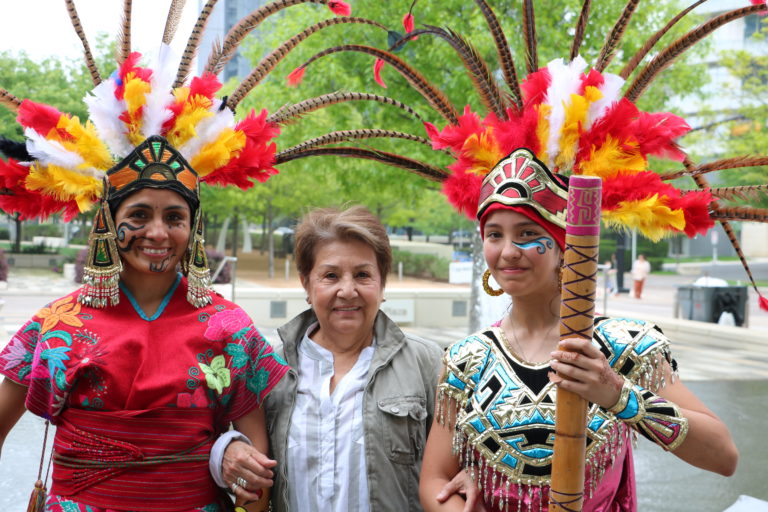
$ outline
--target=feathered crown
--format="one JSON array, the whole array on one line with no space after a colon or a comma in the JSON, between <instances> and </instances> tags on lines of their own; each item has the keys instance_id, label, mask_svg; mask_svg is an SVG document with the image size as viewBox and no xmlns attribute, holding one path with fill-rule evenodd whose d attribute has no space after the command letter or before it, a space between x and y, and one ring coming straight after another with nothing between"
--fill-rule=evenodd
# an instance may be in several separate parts
<instances>
[{"instance_id":1,"label":"feathered crown","mask_svg":"<svg viewBox=\"0 0 768 512\"><path fill-rule=\"evenodd\" d=\"M752 275L728 220L768 221L768 211L751 207L726 207L718 200L743 193L741 187L710 188L704 175L710 171L768 165L767 156L733 158L696 166L674 140L690 130L686 122L675 114L643 112L634 104L658 75L681 55L718 28L737 19L766 12L765 0L751 0L752 5L727 11L694 28L663 49L654 49L661 38L702 1L698 0L672 18L664 27L652 35L617 75L606 72L639 2L629 0L605 41L595 65L590 69L579 55L592 1L584 0L567 61L558 59L539 69L533 0L522 0L522 35L524 39L527 75L521 82L502 26L486 0L475 0L494 39L498 60L492 67L500 69L506 89L497 81L489 63L484 61L469 41L453 30L430 26L414 30L413 5L402 21L407 33L387 51L368 46L348 44L327 49L314 55L291 74L292 82L303 76L308 66L322 57L340 52L359 52L375 57L374 78L383 87L382 68L392 66L424 98L447 125L440 130L433 123L424 123L433 148L450 152L454 158L447 171L400 155L353 147L303 147L293 157L323 154L369 158L413 171L429 179L443 183L443 190L453 205L471 217L476 215L482 181L500 160L518 148L528 148L553 171L598 176L604 180L603 217L609 224L636 228L653 240L678 231L690 236L706 232L717 220L722 224L754 285ZM391 51L423 35L435 36L447 42L462 60L486 111L482 116L466 106L462 115L439 88ZM661 175L648 169L648 156L677 160L684 166L681 170ZM667 182L683 176L693 177L697 190L680 190ZM317 146L366 137L334 137L330 134L311 141ZM409 134L397 133L385 136L402 138L417 137ZM768 310L768 301L760 295L761 306ZM758 192L767 185L747 187ZM655 55L641 66L653 49Z\"/></svg>"},{"instance_id":2,"label":"feathered crown","mask_svg":"<svg viewBox=\"0 0 768 512\"><path fill-rule=\"evenodd\" d=\"M82 28L73 0L65 0L71 21L83 44L85 60L95 87L85 99L90 117L84 121L49 106L26 99L22 100L0 88L0 103L17 114L17 122L24 128L25 145L3 140L0 148L10 159L0 163L0 208L8 213L18 213L21 219L46 216L60 211L67 221L78 213L89 210L102 195L104 174L129 155L148 138L160 136L166 140L170 150L177 151L202 182L220 185L235 185L244 189L275 174L275 138L280 132L277 122L268 119L266 110L249 112L241 121L235 121L234 108L280 61L289 51L314 31L333 24L348 22L353 18L337 18L316 24L282 45L260 63L229 99L215 97L222 85L216 76L232 57L245 36L269 16L291 6L303 3L326 4L335 14L346 16L351 12L348 4L339 0L279 0L256 9L233 27L211 53L203 74L188 81L187 77L207 22L217 0L208 0L198 18L177 69L169 46L184 2L173 0L161 46L154 64L147 68L138 64L142 55L130 51L131 16L129 0L125 1L125 14L118 47L118 69L108 78L102 80ZM197 181L185 184L193 189Z\"/></svg>"}]
</instances>

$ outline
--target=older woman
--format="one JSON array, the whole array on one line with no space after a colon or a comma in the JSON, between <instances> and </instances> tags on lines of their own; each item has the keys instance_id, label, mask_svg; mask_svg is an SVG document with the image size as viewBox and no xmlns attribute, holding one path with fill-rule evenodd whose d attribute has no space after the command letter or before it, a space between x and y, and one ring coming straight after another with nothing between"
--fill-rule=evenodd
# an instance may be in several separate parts
<instances>
[{"instance_id":1,"label":"older woman","mask_svg":"<svg viewBox=\"0 0 768 512\"><path fill-rule=\"evenodd\" d=\"M284 344L278 351L293 368L265 402L272 455L276 461L272 505L275 510L319 510L348 511L419 510L418 485L422 454L432 416L441 352L435 344L406 335L379 309L392 259L387 233L376 217L363 207L357 206L345 210L325 209L309 212L296 230L296 263L310 308L277 330ZM228 447L223 464L224 481L262 481L264 457L240 441Z\"/></svg>"}]
</instances>

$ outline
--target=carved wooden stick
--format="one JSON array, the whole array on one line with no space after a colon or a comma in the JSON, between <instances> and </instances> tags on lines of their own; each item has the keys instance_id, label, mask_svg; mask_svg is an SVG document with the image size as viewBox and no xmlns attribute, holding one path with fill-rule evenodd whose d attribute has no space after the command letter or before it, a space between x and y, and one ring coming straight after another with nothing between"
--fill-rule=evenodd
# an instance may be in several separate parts
<instances>
[{"instance_id":1,"label":"carved wooden stick","mask_svg":"<svg viewBox=\"0 0 768 512\"><path fill-rule=\"evenodd\" d=\"M560 314L560 339L577 337L592 340L600 222L601 188L602 182L601 178L586 176L573 176L570 178L566 227L566 243L562 279L562 292ZM586 440L586 422L587 402L577 394L561 389L557 389L555 438L549 510L553 512L568 511L581 511L583 502Z\"/></svg>"}]
</instances>

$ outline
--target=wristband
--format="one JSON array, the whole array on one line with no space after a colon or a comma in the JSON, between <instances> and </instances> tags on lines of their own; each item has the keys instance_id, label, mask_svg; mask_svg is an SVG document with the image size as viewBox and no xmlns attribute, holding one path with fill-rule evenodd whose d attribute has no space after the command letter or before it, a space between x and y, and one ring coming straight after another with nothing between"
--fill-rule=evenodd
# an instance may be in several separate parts
<instances>
[{"instance_id":1,"label":"wristband","mask_svg":"<svg viewBox=\"0 0 768 512\"><path fill-rule=\"evenodd\" d=\"M222 488L229 489L228 484L224 482L222 472L222 464L225 451L231 442L236 441L241 441L253 446L249 438L238 431L234 430L230 430L219 437L212 447L209 459L209 470L217 486Z\"/></svg>"},{"instance_id":2,"label":"wristband","mask_svg":"<svg viewBox=\"0 0 768 512\"><path fill-rule=\"evenodd\" d=\"M675 404L658 395L635 384L625 376L620 396L616 404L607 409L618 419L629 424L642 435L667 451L671 451L677 448L684 440L688 431L688 420L682 414L679 407Z\"/></svg>"}]
</instances>

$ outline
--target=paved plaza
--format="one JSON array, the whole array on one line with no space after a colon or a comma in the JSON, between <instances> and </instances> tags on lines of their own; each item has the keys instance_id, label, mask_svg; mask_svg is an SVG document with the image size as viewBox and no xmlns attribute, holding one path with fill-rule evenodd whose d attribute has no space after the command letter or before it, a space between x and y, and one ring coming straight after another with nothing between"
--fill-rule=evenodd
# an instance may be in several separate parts
<instances>
[{"instance_id":1,"label":"paved plaza","mask_svg":"<svg viewBox=\"0 0 768 512\"><path fill-rule=\"evenodd\" d=\"M750 291L748 328L729 327L674 318L675 294L678 286L691 284L696 276L652 274L648 280L643 299L639 300L625 295L604 297L599 291L595 309L611 316L631 316L657 322L673 341L673 352L680 365L681 378L732 430L741 454L740 464L735 475L726 479L691 467L642 439L638 443L635 455L640 512L725 511L741 494L768 501L764 466L768 460L768 445L764 441L762 422L766 417L764 404L768 395L768 313L759 310L754 292ZM37 473L44 422L26 413L6 441L0 462L0 511L23 512ZM0 347L5 345L10 334L46 303L75 289L76 285L48 272L16 272L12 269L7 288L0 290L0 297L4 302L0 315ZM404 330L446 346L468 334L466 329L445 329L404 326ZM263 334L269 339L277 339L275 329L264 329ZM243 286L264 286L256 282L241 281ZM749 510L764 511L762 503ZM440 286L435 283L424 283L428 287ZM757 278L768 281L768 275Z\"/></svg>"}]
</instances>

